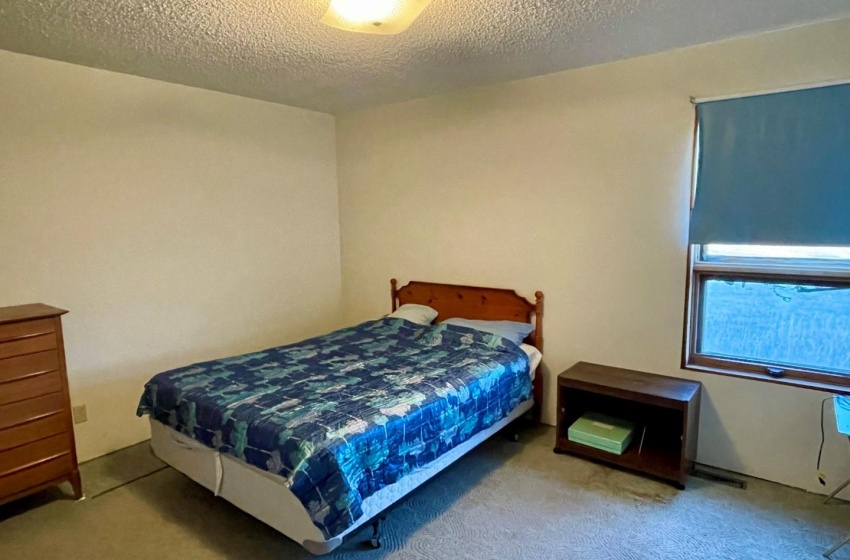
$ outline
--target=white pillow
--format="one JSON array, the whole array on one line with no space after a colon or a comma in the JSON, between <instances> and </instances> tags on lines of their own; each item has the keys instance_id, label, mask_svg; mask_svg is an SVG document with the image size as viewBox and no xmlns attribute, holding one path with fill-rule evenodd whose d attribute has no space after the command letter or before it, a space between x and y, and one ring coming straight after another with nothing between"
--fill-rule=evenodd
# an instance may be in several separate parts
<instances>
[{"instance_id":1,"label":"white pillow","mask_svg":"<svg viewBox=\"0 0 850 560\"><path fill-rule=\"evenodd\" d=\"M535 377L536 371L543 357L541 352L535 347L528 344L524 343L519 346L527 355L529 359L530 369L530 375L533 381Z\"/></svg>"},{"instance_id":2,"label":"white pillow","mask_svg":"<svg viewBox=\"0 0 850 560\"><path fill-rule=\"evenodd\" d=\"M423 325L430 325L438 315L437 311L429 306L414 304L404 304L388 316L394 318L399 318Z\"/></svg>"}]
</instances>

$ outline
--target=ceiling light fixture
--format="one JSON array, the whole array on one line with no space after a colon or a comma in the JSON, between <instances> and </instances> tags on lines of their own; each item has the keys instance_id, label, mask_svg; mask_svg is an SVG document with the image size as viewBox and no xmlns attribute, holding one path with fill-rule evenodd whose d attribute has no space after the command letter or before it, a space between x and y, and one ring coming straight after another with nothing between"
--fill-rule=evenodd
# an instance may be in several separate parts
<instances>
[{"instance_id":1,"label":"ceiling light fixture","mask_svg":"<svg viewBox=\"0 0 850 560\"><path fill-rule=\"evenodd\" d=\"M321 23L343 30L355 32L390 35L400 33L409 27L429 4L432 0L331 0L328 10L321 19Z\"/></svg>"}]
</instances>

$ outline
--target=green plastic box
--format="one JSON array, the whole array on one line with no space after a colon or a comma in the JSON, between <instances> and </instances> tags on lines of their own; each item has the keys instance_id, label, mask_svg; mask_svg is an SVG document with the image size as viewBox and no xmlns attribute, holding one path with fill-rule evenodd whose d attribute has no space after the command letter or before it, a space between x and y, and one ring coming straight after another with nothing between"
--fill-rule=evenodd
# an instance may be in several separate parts
<instances>
[{"instance_id":1,"label":"green plastic box","mask_svg":"<svg viewBox=\"0 0 850 560\"><path fill-rule=\"evenodd\" d=\"M619 455L625 451L631 441L635 431L635 423L594 412L587 412L568 428L568 437L570 441L590 446L602 450Z\"/></svg>"}]
</instances>

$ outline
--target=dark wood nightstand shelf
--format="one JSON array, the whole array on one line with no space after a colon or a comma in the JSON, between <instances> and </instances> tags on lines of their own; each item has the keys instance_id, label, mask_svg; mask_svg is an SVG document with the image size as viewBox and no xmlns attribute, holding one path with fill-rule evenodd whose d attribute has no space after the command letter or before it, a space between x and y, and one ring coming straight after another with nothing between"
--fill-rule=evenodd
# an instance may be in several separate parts
<instances>
[{"instance_id":1,"label":"dark wood nightstand shelf","mask_svg":"<svg viewBox=\"0 0 850 560\"><path fill-rule=\"evenodd\" d=\"M677 488L684 489L685 477L691 468L696 455L701 384L696 382L583 362L579 362L558 376L558 414L555 452L572 454L616 465L657 477L673 483ZM623 454L618 455L568 440L568 428L589 410L632 421L637 425L634 438Z\"/></svg>"}]
</instances>

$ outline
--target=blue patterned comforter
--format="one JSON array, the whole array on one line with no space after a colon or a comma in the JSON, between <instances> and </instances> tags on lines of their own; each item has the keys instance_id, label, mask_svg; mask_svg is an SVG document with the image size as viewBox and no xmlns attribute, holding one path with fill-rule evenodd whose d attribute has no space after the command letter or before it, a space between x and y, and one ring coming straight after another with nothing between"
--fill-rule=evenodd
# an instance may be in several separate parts
<instances>
[{"instance_id":1,"label":"blue patterned comforter","mask_svg":"<svg viewBox=\"0 0 850 560\"><path fill-rule=\"evenodd\" d=\"M316 525L329 540L342 532L362 516L362 500L430 462L507 416L532 394L527 355L514 344L498 336L455 326L421 326L401 319L383 318L295 344L231 358L201 363L155 375L146 385L136 414L146 414L205 445L285 478L290 490L300 500Z\"/></svg>"}]
</instances>

